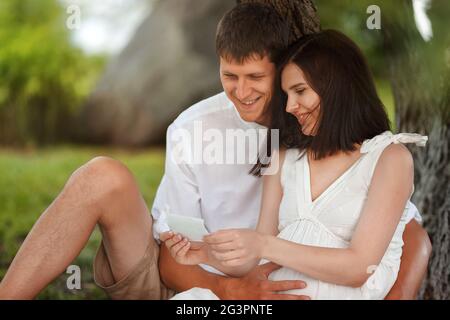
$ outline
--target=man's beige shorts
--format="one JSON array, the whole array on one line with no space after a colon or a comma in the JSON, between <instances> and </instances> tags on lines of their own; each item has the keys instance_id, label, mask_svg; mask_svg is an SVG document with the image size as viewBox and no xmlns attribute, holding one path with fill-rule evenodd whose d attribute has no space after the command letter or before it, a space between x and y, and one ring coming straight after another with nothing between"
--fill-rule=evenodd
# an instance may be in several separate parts
<instances>
[{"instance_id":1,"label":"man's beige shorts","mask_svg":"<svg viewBox=\"0 0 450 320\"><path fill-rule=\"evenodd\" d=\"M94 262L94 282L105 291L111 299L118 300L154 300L169 299L177 293L166 287L162 282L159 275L158 265L159 253L159 246L152 237L149 242L147 249L143 257L128 275L119 281L111 285L107 285L109 279L113 279L111 268L106 253L103 242L103 240L97 252Z\"/></svg>"}]
</instances>

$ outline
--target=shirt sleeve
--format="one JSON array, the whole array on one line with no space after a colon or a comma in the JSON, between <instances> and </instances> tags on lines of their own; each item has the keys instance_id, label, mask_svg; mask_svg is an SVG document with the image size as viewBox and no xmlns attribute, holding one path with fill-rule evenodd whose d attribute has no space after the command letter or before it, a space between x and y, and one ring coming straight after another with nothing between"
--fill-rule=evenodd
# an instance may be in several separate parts
<instances>
[{"instance_id":1,"label":"shirt sleeve","mask_svg":"<svg viewBox=\"0 0 450 320\"><path fill-rule=\"evenodd\" d=\"M153 219L153 234L155 239L159 241L159 234L170 230L166 220L167 214L175 214L201 218L200 196L198 186L192 166L192 162L187 161L187 157L190 155L191 145L190 135L188 129L176 128L173 123L167 130L166 147L165 172L157 191L151 212Z\"/></svg>"}]
</instances>

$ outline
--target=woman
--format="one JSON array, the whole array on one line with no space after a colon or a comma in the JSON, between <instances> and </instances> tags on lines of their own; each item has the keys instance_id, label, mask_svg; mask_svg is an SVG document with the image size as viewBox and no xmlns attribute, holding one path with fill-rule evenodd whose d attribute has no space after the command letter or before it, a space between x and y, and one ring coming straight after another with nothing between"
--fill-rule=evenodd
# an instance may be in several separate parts
<instances>
[{"instance_id":1,"label":"woman","mask_svg":"<svg viewBox=\"0 0 450 320\"><path fill-rule=\"evenodd\" d=\"M366 62L360 50L348 37L337 31L327 30L304 38L287 52L286 57L279 67L278 85L272 107L272 129L280 128L281 143L288 149L280 151L281 170L276 174L264 176L264 187L261 212L257 230L241 229L222 230L206 236L204 246L191 251L191 245L185 238L169 249L179 263L206 263L232 276L244 275L262 260L270 260L284 267L270 274L272 280L304 280L309 286L300 293L315 299L383 299L395 282L400 265L407 204L413 192L413 161L408 149L401 143L415 143L423 146L428 138L413 134L392 134L389 130L389 120L378 96ZM180 299L193 297L195 290L181 295ZM215 298L208 290L202 298Z\"/></svg>"}]
</instances>

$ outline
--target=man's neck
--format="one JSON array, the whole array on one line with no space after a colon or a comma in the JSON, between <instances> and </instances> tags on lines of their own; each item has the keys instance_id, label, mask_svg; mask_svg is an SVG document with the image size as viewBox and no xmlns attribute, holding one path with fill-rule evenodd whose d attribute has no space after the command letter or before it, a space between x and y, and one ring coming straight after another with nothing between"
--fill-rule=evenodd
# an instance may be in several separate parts
<instances>
[{"instance_id":1,"label":"man's neck","mask_svg":"<svg viewBox=\"0 0 450 320\"><path fill-rule=\"evenodd\" d=\"M268 115L264 115L266 116L262 116L262 118L257 120L257 121L254 122L256 123L263 126L268 128L270 125L270 116Z\"/></svg>"}]
</instances>

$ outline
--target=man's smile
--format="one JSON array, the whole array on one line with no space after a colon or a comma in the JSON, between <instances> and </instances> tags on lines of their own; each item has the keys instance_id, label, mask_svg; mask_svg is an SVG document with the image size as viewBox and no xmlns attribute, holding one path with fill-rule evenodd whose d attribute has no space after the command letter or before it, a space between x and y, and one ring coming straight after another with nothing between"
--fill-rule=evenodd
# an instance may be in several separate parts
<instances>
[{"instance_id":1,"label":"man's smile","mask_svg":"<svg viewBox=\"0 0 450 320\"><path fill-rule=\"evenodd\" d=\"M254 99L250 100L251 99L247 99L243 101L237 98L236 99L243 105L250 107L256 103L256 102L260 100L261 96L259 97L258 97Z\"/></svg>"}]
</instances>

